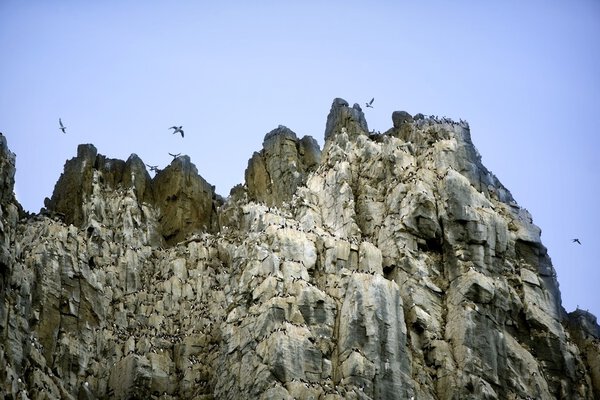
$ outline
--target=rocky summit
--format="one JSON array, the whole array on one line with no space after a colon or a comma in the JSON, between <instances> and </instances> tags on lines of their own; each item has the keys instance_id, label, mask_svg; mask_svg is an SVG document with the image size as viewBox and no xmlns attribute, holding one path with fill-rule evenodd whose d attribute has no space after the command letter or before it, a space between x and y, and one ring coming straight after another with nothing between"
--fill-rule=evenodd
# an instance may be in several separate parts
<instances>
[{"instance_id":1,"label":"rocky summit","mask_svg":"<svg viewBox=\"0 0 600 400\"><path fill-rule=\"evenodd\" d=\"M361 107L335 98L326 122L323 150L312 137L300 137L283 125L266 134L262 149L250 157L244 182L223 199L200 175L188 156L179 156L152 178L136 154L125 161L105 157L92 144L79 145L76 157L68 161L52 195L39 214L25 213L14 197L15 156L0 135L0 391L6 399L532 399L600 399L600 329L594 316L579 309L569 314L562 308L556 273L530 214L516 203L509 191L483 166L466 122L395 111L387 133L369 132Z\"/></svg>"}]
</instances>

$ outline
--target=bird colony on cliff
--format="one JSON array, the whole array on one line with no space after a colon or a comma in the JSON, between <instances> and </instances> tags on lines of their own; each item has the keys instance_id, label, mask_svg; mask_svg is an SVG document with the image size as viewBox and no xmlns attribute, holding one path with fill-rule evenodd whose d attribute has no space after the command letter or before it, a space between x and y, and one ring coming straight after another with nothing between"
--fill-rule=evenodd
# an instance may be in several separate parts
<instances>
[{"instance_id":1,"label":"bird colony on cliff","mask_svg":"<svg viewBox=\"0 0 600 400\"><path fill-rule=\"evenodd\" d=\"M467 123L395 111L389 131L371 134L361 107L336 98L327 117L323 150L311 136L300 137L283 125L265 135L262 149L250 157L243 184L234 187L227 199L218 195L186 155L177 155L167 167L150 166L155 175L151 178L143 161L134 154L124 161L101 155L92 144L80 145L76 156L68 162L41 214L25 214L13 195L15 160L4 137L0 136L0 331L0 391L8 398L31 399L458 399L592 399L600 397L600 330L594 316L580 309L568 315L562 307L555 271L530 214L516 203L508 190L482 164ZM173 134L183 134L182 127L173 126Z\"/></svg>"}]
</instances>

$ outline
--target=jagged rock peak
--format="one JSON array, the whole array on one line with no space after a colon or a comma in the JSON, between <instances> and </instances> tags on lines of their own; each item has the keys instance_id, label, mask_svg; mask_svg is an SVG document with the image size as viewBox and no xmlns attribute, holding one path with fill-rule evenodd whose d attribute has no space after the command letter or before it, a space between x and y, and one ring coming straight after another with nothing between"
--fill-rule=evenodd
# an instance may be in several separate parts
<instances>
[{"instance_id":1,"label":"jagged rock peak","mask_svg":"<svg viewBox=\"0 0 600 400\"><path fill-rule=\"evenodd\" d=\"M95 226L101 223L112 228L114 224L122 228L130 223L115 217L114 208L118 209L126 218L132 218L138 226L142 221L158 225L151 228L149 234L140 239L143 244L163 245L163 239L168 244L173 244L184 239L189 234L197 231L214 232L218 231L216 209L220 203L213 187L198 174L198 170L187 155L176 157L168 167L158 172L155 177L151 178L143 161L134 153L127 160L111 159L99 153L93 144L80 144L77 150L77 157L67 161L50 199L46 199L45 204L48 211L64 216L64 222L78 227ZM134 215L127 217L126 208ZM129 233L130 226L125 229Z\"/></svg>"},{"instance_id":2,"label":"jagged rock peak","mask_svg":"<svg viewBox=\"0 0 600 400\"><path fill-rule=\"evenodd\" d=\"M269 132L264 136L263 143L263 148L266 147L267 142L273 138L282 137L286 137L292 140L296 141L297 139L295 132L283 125L278 125L278 127Z\"/></svg>"},{"instance_id":3,"label":"jagged rock peak","mask_svg":"<svg viewBox=\"0 0 600 400\"><path fill-rule=\"evenodd\" d=\"M51 198L45 200L45 206L49 211L64 215L65 222L80 227L88 224L90 218L95 218L95 212L90 213L86 212L86 204L101 202L100 191L133 188L139 202L152 202L151 179L142 161L137 155L133 154L126 161L108 158L98 152L95 146L91 144L80 144L77 149L77 156L69 160L65 164L64 170L56 184Z\"/></svg>"},{"instance_id":4,"label":"jagged rock peak","mask_svg":"<svg viewBox=\"0 0 600 400\"><path fill-rule=\"evenodd\" d=\"M155 198L155 204L160 211L161 232L168 244L174 244L183 240L193 232L217 232L219 228L217 214L217 208L221 203L216 194L214 185L210 184L198 174L198 170L187 155L175 157L169 166L157 173L152 182Z\"/></svg>"},{"instance_id":5,"label":"jagged rock peak","mask_svg":"<svg viewBox=\"0 0 600 400\"><path fill-rule=\"evenodd\" d=\"M346 100L339 98L334 99L327 119L324 138L326 142L334 135L343 131L347 133L350 138L360 135L368 135L368 126L363 112L358 104L354 104L353 107L349 107L349 104Z\"/></svg>"},{"instance_id":6,"label":"jagged rock peak","mask_svg":"<svg viewBox=\"0 0 600 400\"><path fill-rule=\"evenodd\" d=\"M16 170L15 164L16 160L16 155L9 150L6 138L0 132L0 204L16 203L14 195L14 185L15 181L14 178Z\"/></svg>"},{"instance_id":7,"label":"jagged rock peak","mask_svg":"<svg viewBox=\"0 0 600 400\"><path fill-rule=\"evenodd\" d=\"M305 184L307 176L320 163L321 151L315 139L309 136L305 136L299 140L294 132L285 126L279 125L279 127L267 133L263 141L263 149L259 152L255 152L248 162L248 166L245 172L245 180L249 198L270 205L280 205L291 200L297 187Z\"/></svg>"},{"instance_id":8,"label":"jagged rock peak","mask_svg":"<svg viewBox=\"0 0 600 400\"><path fill-rule=\"evenodd\" d=\"M0 132L0 302L2 299L2 295L9 283L8 274L10 267L14 262L16 255L16 251L14 247L14 239L16 234L17 222L20 215L24 214L22 207L17 201L15 197L14 190L16 166L16 155L9 150L6 138Z\"/></svg>"},{"instance_id":9,"label":"jagged rock peak","mask_svg":"<svg viewBox=\"0 0 600 400\"><path fill-rule=\"evenodd\" d=\"M556 273L530 214L513 202L501 184L482 166L465 123L417 115L411 120L396 113L394 127L372 139L360 123L360 107L350 108L341 98L330 115L333 126L322 156L314 140L280 127L266 134L262 149L251 158L246 175L246 187L238 186L223 205L186 155L176 159L147 185L140 158L123 161L105 158L86 145L65 169L64 189L78 194L70 184L85 183L80 211L84 225L76 226L43 215L17 220L14 203L0 203L0 392L8 398L87 399L307 399L497 399L556 398L592 400L600 395L600 329L594 316L582 310L567 314L562 307ZM10 170L10 153L1 151L0 168Z\"/></svg>"}]
</instances>

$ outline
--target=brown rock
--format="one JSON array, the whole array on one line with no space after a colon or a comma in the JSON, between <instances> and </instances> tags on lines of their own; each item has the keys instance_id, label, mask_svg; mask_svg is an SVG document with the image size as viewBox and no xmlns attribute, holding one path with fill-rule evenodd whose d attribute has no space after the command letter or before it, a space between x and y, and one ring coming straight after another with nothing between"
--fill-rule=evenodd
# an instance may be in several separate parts
<instances>
[{"instance_id":1,"label":"brown rock","mask_svg":"<svg viewBox=\"0 0 600 400\"><path fill-rule=\"evenodd\" d=\"M181 156L174 159L170 165L161 171L154 177L153 184L156 205L161 214L160 218L161 232L167 243L172 244L182 241L190 234L196 232L216 232L218 228L216 209L218 205L214 188L199 175L196 167L191 162L188 156Z\"/></svg>"}]
</instances>

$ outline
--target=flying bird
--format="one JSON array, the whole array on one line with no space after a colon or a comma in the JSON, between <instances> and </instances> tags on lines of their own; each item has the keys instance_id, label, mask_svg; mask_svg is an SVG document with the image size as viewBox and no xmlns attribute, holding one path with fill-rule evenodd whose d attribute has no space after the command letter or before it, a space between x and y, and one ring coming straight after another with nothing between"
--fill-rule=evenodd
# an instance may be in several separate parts
<instances>
[{"instance_id":1,"label":"flying bird","mask_svg":"<svg viewBox=\"0 0 600 400\"><path fill-rule=\"evenodd\" d=\"M149 167L150 171L157 173L160 172L160 168L159 170L158 166L152 166L154 165L145 164Z\"/></svg>"},{"instance_id":2,"label":"flying bird","mask_svg":"<svg viewBox=\"0 0 600 400\"><path fill-rule=\"evenodd\" d=\"M168 154L174 158L174 159L178 158L181 154L182 153L173 154L169 152Z\"/></svg>"},{"instance_id":3,"label":"flying bird","mask_svg":"<svg viewBox=\"0 0 600 400\"><path fill-rule=\"evenodd\" d=\"M182 130L182 126L176 127L178 126L172 126L172 127L168 129L174 129L173 134L180 133L182 138L184 137L184 131Z\"/></svg>"},{"instance_id":4,"label":"flying bird","mask_svg":"<svg viewBox=\"0 0 600 400\"><path fill-rule=\"evenodd\" d=\"M577 238L576 238L572 239L573 244L574 243L577 243L581 245L581 243L579 239Z\"/></svg>"},{"instance_id":5,"label":"flying bird","mask_svg":"<svg viewBox=\"0 0 600 400\"><path fill-rule=\"evenodd\" d=\"M63 124L61 118L59 118L59 125L60 125L59 129L64 133L66 133L66 128Z\"/></svg>"},{"instance_id":6,"label":"flying bird","mask_svg":"<svg viewBox=\"0 0 600 400\"><path fill-rule=\"evenodd\" d=\"M367 104L366 102L366 107L373 108L372 103L374 102L374 98L372 98Z\"/></svg>"}]
</instances>

